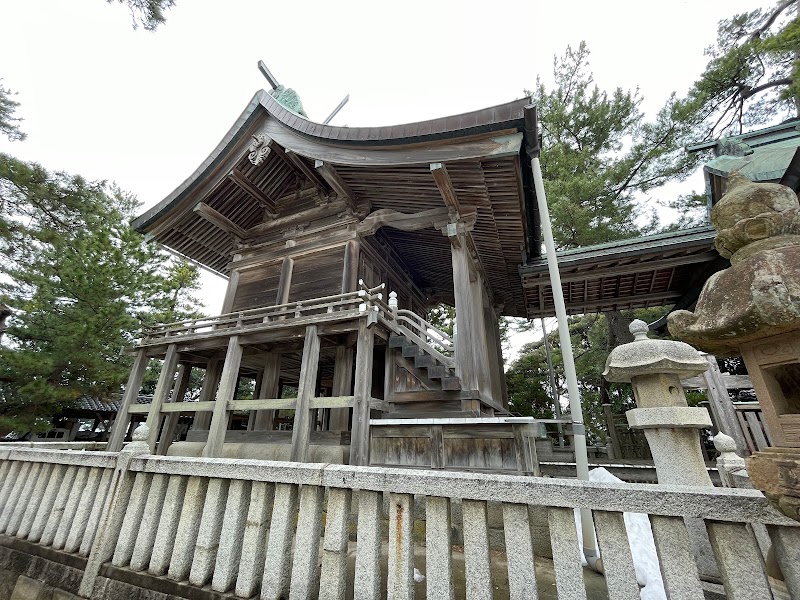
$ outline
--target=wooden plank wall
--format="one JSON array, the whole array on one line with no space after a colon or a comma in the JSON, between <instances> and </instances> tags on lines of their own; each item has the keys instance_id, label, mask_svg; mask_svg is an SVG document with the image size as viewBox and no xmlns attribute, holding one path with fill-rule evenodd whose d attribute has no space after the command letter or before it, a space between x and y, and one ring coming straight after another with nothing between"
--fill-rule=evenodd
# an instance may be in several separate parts
<instances>
[{"instance_id":1,"label":"wooden plank wall","mask_svg":"<svg viewBox=\"0 0 800 600\"><path fill-rule=\"evenodd\" d=\"M281 272L282 261L277 261L260 265L247 269L242 269L239 273L238 282L231 311L236 311L275 305Z\"/></svg>"},{"instance_id":2,"label":"wooden plank wall","mask_svg":"<svg viewBox=\"0 0 800 600\"><path fill-rule=\"evenodd\" d=\"M342 278L344 262L344 245L343 245L296 257L294 261L289 297L289 302L318 298L341 293Z\"/></svg>"}]
</instances>

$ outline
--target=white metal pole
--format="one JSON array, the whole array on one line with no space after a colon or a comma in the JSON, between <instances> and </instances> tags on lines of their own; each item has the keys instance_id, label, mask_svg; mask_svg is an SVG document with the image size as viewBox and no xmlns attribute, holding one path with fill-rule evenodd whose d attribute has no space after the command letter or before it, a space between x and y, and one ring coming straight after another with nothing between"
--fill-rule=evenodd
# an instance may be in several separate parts
<instances>
[{"instance_id":1,"label":"white metal pole","mask_svg":"<svg viewBox=\"0 0 800 600\"><path fill-rule=\"evenodd\" d=\"M570 410L572 418L573 438L577 475L578 479L588 481L588 460L582 408L565 306L548 207L545 192L539 158L534 156L531 161L535 189L540 219L542 236L545 243L546 254L560 339L565 377L567 382ZM596 569L597 555L593 522L591 511L587 509L581 509L581 516L584 554L590 566Z\"/></svg>"}]
</instances>

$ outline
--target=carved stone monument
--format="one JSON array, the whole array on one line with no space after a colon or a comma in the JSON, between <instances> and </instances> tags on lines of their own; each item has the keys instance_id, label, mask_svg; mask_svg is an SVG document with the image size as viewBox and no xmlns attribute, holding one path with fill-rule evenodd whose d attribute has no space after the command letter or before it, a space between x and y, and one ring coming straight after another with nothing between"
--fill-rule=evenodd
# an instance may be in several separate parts
<instances>
[{"instance_id":1,"label":"carved stone monument","mask_svg":"<svg viewBox=\"0 0 800 600\"><path fill-rule=\"evenodd\" d=\"M797 519L800 511L800 436L800 204L794 190L779 184L755 183L734 175L724 197L712 210L711 220L718 233L715 244L721 255L730 258L731 267L715 274L706 282L694 312L677 311L670 315L668 326L672 335L708 352L721 356L741 354L745 362L767 425L777 448L755 454L748 462L748 471L756 487L763 490L788 515Z\"/></svg>"}]
</instances>

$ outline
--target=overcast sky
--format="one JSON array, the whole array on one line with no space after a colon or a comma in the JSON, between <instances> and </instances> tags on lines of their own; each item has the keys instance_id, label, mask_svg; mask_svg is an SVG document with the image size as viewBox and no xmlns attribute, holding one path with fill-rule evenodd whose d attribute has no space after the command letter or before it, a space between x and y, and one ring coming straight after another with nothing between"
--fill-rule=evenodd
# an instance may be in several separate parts
<instances>
[{"instance_id":1,"label":"overcast sky","mask_svg":"<svg viewBox=\"0 0 800 600\"><path fill-rule=\"evenodd\" d=\"M0 79L17 93L28 141L12 143L0 138L0 151L93 179L114 180L148 207L162 199L195 170L225 134L257 90L268 86L255 65L262 58L281 83L298 91L311 120L322 121L348 92L352 99L332 123L336 125L390 125L460 113L514 100L535 84L537 75L550 80L553 56L585 40L592 53L591 66L601 88L641 89L646 112L654 113L673 90L683 94L705 67L703 49L714 41L717 20L760 4L741 0L580 0L549 2L445 2L406 0L399 2L306 1L296 2L181 0L167 12L167 22L154 33L132 29L128 7L99 0L28 0L3 3L0 13ZM206 283L207 311L218 314L225 284L208 277Z\"/></svg>"}]
</instances>

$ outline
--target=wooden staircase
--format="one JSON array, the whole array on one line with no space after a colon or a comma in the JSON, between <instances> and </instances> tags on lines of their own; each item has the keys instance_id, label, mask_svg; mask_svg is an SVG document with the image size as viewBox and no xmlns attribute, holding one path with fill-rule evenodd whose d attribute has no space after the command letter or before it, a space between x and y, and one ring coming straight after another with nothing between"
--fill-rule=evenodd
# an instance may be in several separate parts
<instances>
[{"instance_id":1,"label":"wooden staircase","mask_svg":"<svg viewBox=\"0 0 800 600\"><path fill-rule=\"evenodd\" d=\"M461 379L455 375L453 359L426 345L412 339L417 336L399 333L389 336L387 352L395 352L395 367L405 369L420 386L415 389L395 392L389 395L388 401L393 410L383 416L387 418L402 419L421 418L457 418L494 416L498 414L496 410L482 402L479 390L463 390Z\"/></svg>"},{"instance_id":2,"label":"wooden staircase","mask_svg":"<svg viewBox=\"0 0 800 600\"><path fill-rule=\"evenodd\" d=\"M454 374L454 369L444 363L441 356L436 356L421 347L409 337L404 335L391 335L388 343L390 349L396 349L401 352L403 357L413 362L415 369L424 370L429 380L439 382L441 390L458 391L462 389L460 379Z\"/></svg>"}]
</instances>

